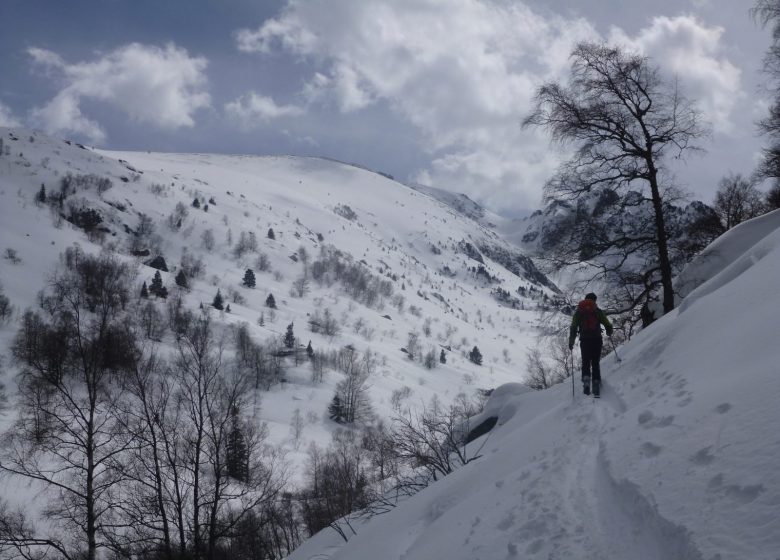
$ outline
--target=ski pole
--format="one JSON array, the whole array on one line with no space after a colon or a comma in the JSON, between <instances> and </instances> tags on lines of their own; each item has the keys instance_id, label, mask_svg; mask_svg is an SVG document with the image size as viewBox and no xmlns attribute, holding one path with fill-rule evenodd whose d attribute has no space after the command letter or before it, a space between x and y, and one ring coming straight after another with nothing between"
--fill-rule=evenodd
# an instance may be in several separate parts
<instances>
[{"instance_id":1,"label":"ski pole","mask_svg":"<svg viewBox=\"0 0 780 560\"><path fill-rule=\"evenodd\" d=\"M619 356L616 350L616 346L611 335L609 335L609 339L613 347L613 350L617 359L618 363L622 363L622 359Z\"/></svg>"},{"instance_id":2,"label":"ski pole","mask_svg":"<svg viewBox=\"0 0 780 560\"><path fill-rule=\"evenodd\" d=\"M575 375L574 370L574 365L573 350L571 349L570 348L571 366L572 390L572 396L573 402L575 399L575 383L574 379Z\"/></svg>"}]
</instances>

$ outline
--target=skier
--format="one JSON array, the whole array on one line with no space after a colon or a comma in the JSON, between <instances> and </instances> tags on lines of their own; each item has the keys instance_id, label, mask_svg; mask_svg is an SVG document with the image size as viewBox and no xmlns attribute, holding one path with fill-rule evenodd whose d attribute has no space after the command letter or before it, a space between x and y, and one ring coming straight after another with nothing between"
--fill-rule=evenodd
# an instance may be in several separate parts
<instances>
[{"instance_id":1,"label":"skier","mask_svg":"<svg viewBox=\"0 0 780 560\"><path fill-rule=\"evenodd\" d=\"M575 340L578 332L580 336L580 345L582 360L582 379L584 395L589 395L591 391L591 376L594 397L599 397L601 381L600 370L600 362L602 346L602 338L601 325L604 325L608 336L612 334L613 328L603 311L596 304L597 296L593 293L588 293L578 305L571 322L569 342L569 350L573 350Z\"/></svg>"}]
</instances>

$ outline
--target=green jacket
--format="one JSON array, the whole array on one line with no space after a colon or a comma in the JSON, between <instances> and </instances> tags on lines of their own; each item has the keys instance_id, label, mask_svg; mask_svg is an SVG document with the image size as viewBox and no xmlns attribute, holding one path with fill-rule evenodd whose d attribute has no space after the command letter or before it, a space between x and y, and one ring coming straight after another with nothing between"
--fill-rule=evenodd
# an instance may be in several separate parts
<instances>
[{"instance_id":1,"label":"green jacket","mask_svg":"<svg viewBox=\"0 0 780 560\"><path fill-rule=\"evenodd\" d=\"M581 340L584 338L601 338L601 324L605 327L607 335L612 336L613 328L610 322L602 310L596 305L595 301L586 299L580 302L572 318L570 329L569 346L573 347L576 337L579 331ZM594 311L598 322L597 329L590 331L582 331L581 317L588 311Z\"/></svg>"}]
</instances>

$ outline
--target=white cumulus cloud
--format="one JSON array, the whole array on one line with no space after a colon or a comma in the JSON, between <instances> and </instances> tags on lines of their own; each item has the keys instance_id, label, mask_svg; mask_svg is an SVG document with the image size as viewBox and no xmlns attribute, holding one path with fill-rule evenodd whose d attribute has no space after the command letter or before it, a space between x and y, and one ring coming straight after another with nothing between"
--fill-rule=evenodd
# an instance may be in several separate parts
<instances>
[{"instance_id":1,"label":"white cumulus cloud","mask_svg":"<svg viewBox=\"0 0 780 560\"><path fill-rule=\"evenodd\" d=\"M520 124L531 109L536 88L545 81L568 79L571 49L578 41L603 39L588 20L539 13L521 1L477 0L288 0L281 13L255 29L244 29L235 34L238 49L265 55L279 50L303 59L315 66L301 93L309 102L333 106L343 112L357 111L380 102L418 128L431 163L416 176L436 186L462 191L499 210L537 207L543 185L560 160L541 131L520 128ZM722 29L705 26L693 17L657 18L633 37L615 28L609 37L653 55L655 63L670 66L690 88L691 97L700 96L708 116L724 127L739 91L739 71L721 54Z\"/></svg>"},{"instance_id":2,"label":"white cumulus cloud","mask_svg":"<svg viewBox=\"0 0 780 560\"><path fill-rule=\"evenodd\" d=\"M0 127L16 127L21 126L21 122L15 117L12 110L8 106L1 102L0 103Z\"/></svg>"},{"instance_id":3,"label":"white cumulus cloud","mask_svg":"<svg viewBox=\"0 0 780 560\"><path fill-rule=\"evenodd\" d=\"M72 132L82 134L94 141L104 140L105 134L100 124L85 115L81 107L84 100L98 100L125 114L132 120L165 129L191 127L195 124L194 112L210 105L205 72L207 60L201 57L191 57L186 50L171 44L161 47L131 43L90 61L70 64L54 52L32 47L28 51L35 63L62 82L62 89L44 106L33 109L31 119L49 133Z\"/></svg>"},{"instance_id":4,"label":"white cumulus cloud","mask_svg":"<svg viewBox=\"0 0 780 560\"><path fill-rule=\"evenodd\" d=\"M611 42L623 45L649 56L666 71L678 78L688 96L698 101L699 106L718 132L729 132L732 128L731 115L736 106L745 95L742 89L741 70L725 57L722 42L723 28L707 26L694 16L660 17L653 18L651 25L641 30L635 37L628 37L623 30L613 29L609 38Z\"/></svg>"},{"instance_id":5,"label":"white cumulus cloud","mask_svg":"<svg viewBox=\"0 0 780 560\"><path fill-rule=\"evenodd\" d=\"M293 117L302 115L306 111L301 107L294 105L279 105L270 97L261 95L252 91L225 105L225 113L243 128L250 128L280 117Z\"/></svg>"}]
</instances>

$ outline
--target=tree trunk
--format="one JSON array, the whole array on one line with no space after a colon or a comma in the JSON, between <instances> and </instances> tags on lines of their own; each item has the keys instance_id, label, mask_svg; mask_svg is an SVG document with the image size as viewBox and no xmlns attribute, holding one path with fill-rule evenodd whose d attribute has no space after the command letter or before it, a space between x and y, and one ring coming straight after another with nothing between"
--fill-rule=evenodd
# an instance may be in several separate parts
<instances>
[{"instance_id":1,"label":"tree trunk","mask_svg":"<svg viewBox=\"0 0 780 560\"><path fill-rule=\"evenodd\" d=\"M90 394L90 407L87 427L86 442L86 492L85 517L87 541L87 560L95 560L97 548L96 537L96 514L94 488L95 465L94 463L95 459L94 455L95 451L94 432L95 420L94 416L95 408L95 404ZM92 392L91 386L88 392Z\"/></svg>"},{"instance_id":2,"label":"tree trunk","mask_svg":"<svg viewBox=\"0 0 780 560\"><path fill-rule=\"evenodd\" d=\"M657 171L651 159L648 161L649 179L653 204L660 272L661 272L662 294L662 299L664 314L668 313L674 309L674 294L672 282L672 272L668 250L667 235L665 228L665 224L662 201L658 184L657 175Z\"/></svg>"}]
</instances>

